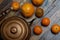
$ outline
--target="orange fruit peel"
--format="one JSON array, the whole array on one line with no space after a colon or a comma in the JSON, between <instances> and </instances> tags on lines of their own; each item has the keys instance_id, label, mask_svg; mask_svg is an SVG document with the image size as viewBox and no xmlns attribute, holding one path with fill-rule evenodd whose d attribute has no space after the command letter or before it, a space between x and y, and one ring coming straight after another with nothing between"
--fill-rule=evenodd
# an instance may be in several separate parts
<instances>
[{"instance_id":1,"label":"orange fruit peel","mask_svg":"<svg viewBox=\"0 0 60 40\"><path fill-rule=\"evenodd\" d=\"M41 26L37 26L39 25L35 26L33 30L35 34L40 35L42 33L42 29Z\"/></svg>"},{"instance_id":2,"label":"orange fruit peel","mask_svg":"<svg viewBox=\"0 0 60 40\"><path fill-rule=\"evenodd\" d=\"M28 18L32 16L34 13L34 6L30 3L24 3L21 8L22 12L22 14L23 16Z\"/></svg>"},{"instance_id":3,"label":"orange fruit peel","mask_svg":"<svg viewBox=\"0 0 60 40\"><path fill-rule=\"evenodd\" d=\"M50 23L50 19L46 17L42 19L41 24L44 26L48 26Z\"/></svg>"},{"instance_id":4,"label":"orange fruit peel","mask_svg":"<svg viewBox=\"0 0 60 40\"><path fill-rule=\"evenodd\" d=\"M58 24L54 24L53 26L52 24L51 30L54 34L58 34L60 30L60 26Z\"/></svg>"},{"instance_id":5,"label":"orange fruit peel","mask_svg":"<svg viewBox=\"0 0 60 40\"><path fill-rule=\"evenodd\" d=\"M43 4L44 0L32 0L32 3L37 6L39 6Z\"/></svg>"},{"instance_id":6,"label":"orange fruit peel","mask_svg":"<svg viewBox=\"0 0 60 40\"><path fill-rule=\"evenodd\" d=\"M12 2L11 7L12 10L17 10L21 7L20 6L19 2Z\"/></svg>"}]
</instances>

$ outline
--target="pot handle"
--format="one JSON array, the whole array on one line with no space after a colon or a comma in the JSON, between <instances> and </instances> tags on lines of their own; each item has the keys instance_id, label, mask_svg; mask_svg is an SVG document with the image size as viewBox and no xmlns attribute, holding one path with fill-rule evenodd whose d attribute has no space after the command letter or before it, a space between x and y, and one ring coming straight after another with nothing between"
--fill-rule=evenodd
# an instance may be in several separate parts
<instances>
[{"instance_id":1,"label":"pot handle","mask_svg":"<svg viewBox=\"0 0 60 40\"><path fill-rule=\"evenodd\" d=\"M29 22L28 23L30 27L36 18L33 19Z\"/></svg>"}]
</instances>

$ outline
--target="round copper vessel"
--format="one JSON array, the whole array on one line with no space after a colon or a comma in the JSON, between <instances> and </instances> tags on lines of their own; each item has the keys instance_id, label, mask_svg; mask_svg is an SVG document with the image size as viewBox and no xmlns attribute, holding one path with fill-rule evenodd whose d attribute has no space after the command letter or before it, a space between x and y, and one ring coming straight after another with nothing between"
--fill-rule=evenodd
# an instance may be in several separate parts
<instances>
[{"instance_id":1,"label":"round copper vessel","mask_svg":"<svg viewBox=\"0 0 60 40\"><path fill-rule=\"evenodd\" d=\"M27 22L22 19L18 17L9 17L11 18L6 18L8 19L4 20L1 26L1 35L3 39L4 40L28 40L28 39L30 35L30 29L27 23Z\"/></svg>"}]
</instances>

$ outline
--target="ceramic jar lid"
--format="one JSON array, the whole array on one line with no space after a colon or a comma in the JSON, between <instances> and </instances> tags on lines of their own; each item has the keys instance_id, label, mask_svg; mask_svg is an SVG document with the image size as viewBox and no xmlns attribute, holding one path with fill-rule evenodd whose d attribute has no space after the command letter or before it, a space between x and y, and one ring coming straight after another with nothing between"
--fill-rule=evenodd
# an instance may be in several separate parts
<instances>
[{"instance_id":1,"label":"ceramic jar lid","mask_svg":"<svg viewBox=\"0 0 60 40\"><path fill-rule=\"evenodd\" d=\"M7 18L2 24L1 29L1 35L4 40L25 40L29 34L29 28L27 23L22 19L18 17L9 17L11 18Z\"/></svg>"}]
</instances>

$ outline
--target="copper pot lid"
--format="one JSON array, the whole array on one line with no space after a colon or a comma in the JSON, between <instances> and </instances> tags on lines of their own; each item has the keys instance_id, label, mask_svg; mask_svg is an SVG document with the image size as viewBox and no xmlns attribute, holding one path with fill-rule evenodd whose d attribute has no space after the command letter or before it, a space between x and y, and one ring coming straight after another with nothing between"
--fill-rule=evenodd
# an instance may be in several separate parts
<instances>
[{"instance_id":1,"label":"copper pot lid","mask_svg":"<svg viewBox=\"0 0 60 40\"><path fill-rule=\"evenodd\" d=\"M27 37L29 33L29 29L27 23L22 19L18 17L9 17L11 18L7 18L3 23L1 27L1 35L4 40L6 39L7 40L23 40L27 38L25 37Z\"/></svg>"}]
</instances>

